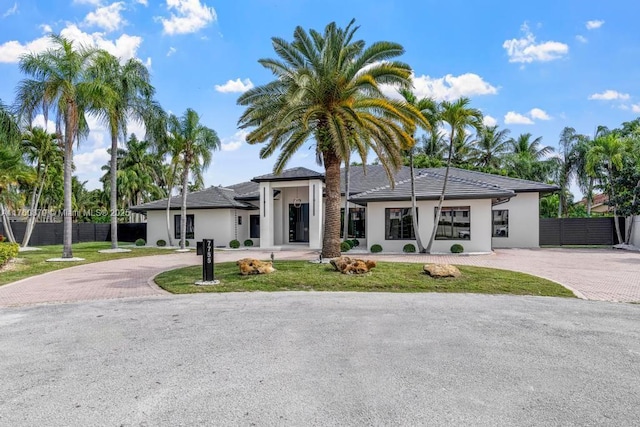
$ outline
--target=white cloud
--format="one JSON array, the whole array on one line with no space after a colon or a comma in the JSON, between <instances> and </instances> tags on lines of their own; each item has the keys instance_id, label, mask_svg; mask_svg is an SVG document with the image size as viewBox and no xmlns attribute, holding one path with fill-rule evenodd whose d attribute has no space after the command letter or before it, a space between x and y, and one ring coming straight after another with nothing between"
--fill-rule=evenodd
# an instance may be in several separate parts
<instances>
[{"instance_id":1,"label":"white cloud","mask_svg":"<svg viewBox=\"0 0 640 427\"><path fill-rule=\"evenodd\" d=\"M166 55L168 57L173 55L177 50L176 48L172 47L170 47L169 50Z\"/></svg>"},{"instance_id":2,"label":"white cloud","mask_svg":"<svg viewBox=\"0 0 640 427\"><path fill-rule=\"evenodd\" d=\"M47 24L42 24L38 27L42 30L43 33L47 34L52 32L53 31L51 26Z\"/></svg>"},{"instance_id":3,"label":"white cloud","mask_svg":"<svg viewBox=\"0 0 640 427\"><path fill-rule=\"evenodd\" d=\"M39 114L38 113L32 122L32 126L35 127L39 127L44 128L47 132L52 133L56 132L56 127L55 122L48 118L47 120L46 127L45 124L44 116L43 114Z\"/></svg>"},{"instance_id":4,"label":"white cloud","mask_svg":"<svg viewBox=\"0 0 640 427\"><path fill-rule=\"evenodd\" d=\"M532 108L534 109L530 110L529 115L532 119L543 120L550 120L551 118L544 110L537 108Z\"/></svg>"},{"instance_id":5,"label":"white cloud","mask_svg":"<svg viewBox=\"0 0 640 427\"><path fill-rule=\"evenodd\" d=\"M152 66L152 58L150 57L148 57L144 63L145 67L149 70L151 70Z\"/></svg>"},{"instance_id":6,"label":"white cloud","mask_svg":"<svg viewBox=\"0 0 640 427\"><path fill-rule=\"evenodd\" d=\"M630 97L630 95L625 93L621 93L617 91L613 90L607 90L601 93L594 93L587 98L590 100L603 100L607 101L612 100L628 100Z\"/></svg>"},{"instance_id":7,"label":"white cloud","mask_svg":"<svg viewBox=\"0 0 640 427\"><path fill-rule=\"evenodd\" d=\"M587 43L588 41L589 40L585 37L581 35L576 35L576 40L582 43Z\"/></svg>"},{"instance_id":8,"label":"white cloud","mask_svg":"<svg viewBox=\"0 0 640 427\"><path fill-rule=\"evenodd\" d=\"M544 62L559 59L566 55L570 49L567 44L555 41L549 41L536 43L536 39L526 23L522 25L521 30L524 34L524 38L507 40L503 44L503 48L507 51L509 58L509 62L518 63L531 63L535 61Z\"/></svg>"},{"instance_id":9,"label":"white cloud","mask_svg":"<svg viewBox=\"0 0 640 427\"><path fill-rule=\"evenodd\" d=\"M489 115L484 115L483 120L483 124L487 127L491 127L497 125L497 120L493 117Z\"/></svg>"},{"instance_id":10,"label":"white cloud","mask_svg":"<svg viewBox=\"0 0 640 427\"><path fill-rule=\"evenodd\" d=\"M87 14L84 21L85 25L98 27L108 31L114 31L120 28L125 22L120 12L124 9L124 2L113 2L111 5L97 8L96 10Z\"/></svg>"},{"instance_id":11,"label":"white cloud","mask_svg":"<svg viewBox=\"0 0 640 427\"><path fill-rule=\"evenodd\" d=\"M81 30L74 24L70 24L60 32L61 35L77 43L104 49L120 59L125 60L135 57L138 49L142 41L142 37L123 34L118 38L114 40L105 39L104 33L97 32L93 33L86 33ZM0 63L14 63L18 62L21 55L28 53L39 53L47 49L50 45L49 36L43 36L30 42L23 44L15 40L6 42L0 45Z\"/></svg>"},{"instance_id":12,"label":"white cloud","mask_svg":"<svg viewBox=\"0 0 640 427\"><path fill-rule=\"evenodd\" d=\"M110 156L106 148L97 148L91 151L74 155L73 160L75 168L75 174L79 175L98 172L100 171L102 166L106 164L110 160Z\"/></svg>"},{"instance_id":13,"label":"white cloud","mask_svg":"<svg viewBox=\"0 0 640 427\"><path fill-rule=\"evenodd\" d=\"M6 11L2 16L2 18L5 18L15 14L18 12L18 4L16 1L13 6Z\"/></svg>"},{"instance_id":14,"label":"white cloud","mask_svg":"<svg viewBox=\"0 0 640 427\"><path fill-rule=\"evenodd\" d=\"M603 20L590 20L585 23L585 27L589 30L597 29L601 27L606 22Z\"/></svg>"},{"instance_id":15,"label":"white cloud","mask_svg":"<svg viewBox=\"0 0 640 427\"><path fill-rule=\"evenodd\" d=\"M103 0L73 0L73 3L76 4L86 4L96 6L100 6L102 1Z\"/></svg>"},{"instance_id":16,"label":"white cloud","mask_svg":"<svg viewBox=\"0 0 640 427\"><path fill-rule=\"evenodd\" d=\"M209 7L205 4L201 4L199 0L166 0L167 7L169 11L175 10L177 13L171 13L170 19L161 18L164 33L171 35L193 33L198 31L217 19L216 11L213 7Z\"/></svg>"},{"instance_id":17,"label":"white cloud","mask_svg":"<svg viewBox=\"0 0 640 427\"><path fill-rule=\"evenodd\" d=\"M498 89L482 79L479 75L472 73L466 73L458 76L454 76L450 74L440 78L434 78L424 75L413 78L413 82L415 93L418 98L426 97L430 97L439 101L444 100L454 100L463 97L468 97L478 95L490 95L497 94Z\"/></svg>"},{"instance_id":18,"label":"white cloud","mask_svg":"<svg viewBox=\"0 0 640 427\"><path fill-rule=\"evenodd\" d=\"M632 104L631 107L632 112L635 113L640 114L640 104Z\"/></svg>"},{"instance_id":19,"label":"white cloud","mask_svg":"<svg viewBox=\"0 0 640 427\"><path fill-rule=\"evenodd\" d=\"M528 117L524 115L511 111L504 116L504 120L505 124L512 124L531 125L535 123Z\"/></svg>"},{"instance_id":20,"label":"white cloud","mask_svg":"<svg viewBox=\"0 0 640 427\"><path fill-rule=\"evenodd\" d=\"M136 0L136 3L139 4L143 5L144 6L148 6L148 1L146 0Z\"/></svg>"},{"instance_id":21,"label":"white cloud","mask_svg":"<svg viewBox=\"0 0 640 427\"><path fill-rule=\"evenodd\" d=\"M225 84L221 85L215 85L215 90L222 93L242 93L253 88L254 85L249 78L242 80L239 78L235 80L228 80Z\"/></svg>"},{"instance_id":22,"label":"white cloud","mask_svg":"<svg viewBox=\"0 0 640 427\"><path fill-rule=\"evenodd\" d=\"M238 149L245 143L248 132L244 130L240 130L231 137L225 138L221 141L221 147L222 151L234 151Z\"/></svg>"}]
</instances>

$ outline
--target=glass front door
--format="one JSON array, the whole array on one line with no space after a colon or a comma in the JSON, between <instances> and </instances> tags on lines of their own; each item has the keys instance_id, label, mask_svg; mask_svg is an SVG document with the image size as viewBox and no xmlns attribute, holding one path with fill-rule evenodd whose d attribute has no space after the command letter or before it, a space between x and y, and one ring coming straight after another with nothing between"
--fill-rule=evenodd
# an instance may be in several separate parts
<instances>
[{"instance_id":1,"label":"glass front door","mask_svg":"<svg viewBox=\"0 0 640 427\"><path fill-rule=\"evenodd\" d=\"M289 206L289 242L309 242L309 203L303 203L298 206L291 204Z\"/></svg>"}]
</instances>

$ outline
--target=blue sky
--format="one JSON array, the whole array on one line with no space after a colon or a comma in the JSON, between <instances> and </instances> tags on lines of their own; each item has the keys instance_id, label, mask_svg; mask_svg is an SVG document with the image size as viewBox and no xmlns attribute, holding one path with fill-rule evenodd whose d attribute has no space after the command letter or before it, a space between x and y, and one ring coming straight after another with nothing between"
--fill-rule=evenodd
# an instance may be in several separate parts
<instances>
[{"instance_id":1,"label":"blue sky","mask_svg":"<svg viewBox=\"0 0 640 427\"><path fill-rule=\"evenodd\" d=\"M332 20L343 26L355 17L360 28L357 35L369 43L383 39L401 43L407 51L402 59L414 68L416 93L445 100L468 95L474 106L482 110L488 121L510 129L513 136L526 132L543 137L544 144L556 147L561 128L572 125L580 133L592 134L597 124L614 127L640 116L640 32L635 30L640 12L640 1L563 0L528 2L488 1L415 1L207 0L74 0L66 1L0 0L0 97L6 104L13 101L15 87L22 77L16 64L21 53L46 48L46 33L52 31L84 43L94 43L124 58L137 57L150 68L158 99L166 110L181 115L189 106L200 113L204 124L216 130L223 143L223 150L214 154L214 161L205 175L207 185L230 185L271 171L273 160L258 159L259 146L246 145L236 123L242 111L235 101L243 89L268 82L272 76L256 62L260 58L274 56L270 39L274 35L290 40L295 26L321 30ZM76 151L77 174L92 188L99 186L100 167L106 163L108 139L103 127L92 118L92 133ZM313 150L303 148L289 165L322 170L314 162ZM129 130L141 132L140 126L132 123Z\"/></svg>"}]
</instances>

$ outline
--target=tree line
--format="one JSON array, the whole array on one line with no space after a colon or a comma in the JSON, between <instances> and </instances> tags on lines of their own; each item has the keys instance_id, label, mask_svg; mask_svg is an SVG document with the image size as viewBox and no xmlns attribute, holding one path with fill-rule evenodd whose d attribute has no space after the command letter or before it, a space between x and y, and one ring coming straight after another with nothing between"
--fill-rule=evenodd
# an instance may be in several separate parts
<instances>
[{"instance_id":1,"label":"tree line","mask_svg":"<svg viewBox=\"0 0 640 427\"><path fill-rule=\"evenodd\" d=\"M450 166L555 184L560 191L541 200L542 216L590 216L594 193L601 191L607 193L613 216L638 214L640 187L640 120L625 122L617 130L598 127L592 136L578 134L573 128L565 127L558 139L558 152L530 133L512 136L509 130L483 124L483 114L466 98L442 101L418 97L412 90L412 67L396 59L405 51L400 44L385 41L369 44L354 38L358 28L353 20L344 29L331 22L322 32L296 27L292 42L279 38L271 39L277 58L259 59L259 63L272 72L275 79L241 94L237 103L245 108L238 122L239 129L248 129L247 143L262 144L261 159L277 154L273 172L281 172L298 149L311 142L316 149L316 160L325 170L326 199L323 257L339 256L340 232L340 168L354 163L354 155L365 165L371 151L392 180L396 170L403 165L411 166L413 207L415 211L414 168L446 166L445 179L435 219L441 212ZM7 223L7 207L63 207L65 234L63 257L71 256L71 220L104 220L70 215L81 207L109 208L114 249L117 245L117 212L125 207L172 195L174 187L182 193L181 248L186 244L186 194L204 186L202 174L211 161L211 153L221 146L214 130L201 124L198 114L189 108L180 118L166 113L154 99L155 93L147 69L136 59L123 62L101 50L78 46L59 36L52 36L52 47L43 53L24 55L19 66L27 77L19 84L15 105L0 107L1 140L0 155L0 212ZM104 166L103 189L89 191L73 176L72 147L87 137L87 114L97 116L107 127L111 136L110 163ZM56 131L52 133L31 126L36 113L55 118ZM569 186L575 181L587 200L584 210L574 206ZM127 134L127 120L143 122L147 131L143 139ZM434 238L433 234L424 246L419 235L415 235L419 249L430 253ZM383 84L398 88L398 97L387 97L383 92ZM169 201L167 205L167 230L170 240ZM419 230L414 210L414 230Z\"/></svg>"}]
</instances>

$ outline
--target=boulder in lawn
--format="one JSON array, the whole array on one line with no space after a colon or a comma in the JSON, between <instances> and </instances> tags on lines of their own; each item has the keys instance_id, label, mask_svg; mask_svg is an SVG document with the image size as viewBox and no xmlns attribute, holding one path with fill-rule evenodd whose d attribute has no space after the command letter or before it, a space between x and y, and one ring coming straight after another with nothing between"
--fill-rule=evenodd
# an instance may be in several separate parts
<instances>
[{"instance_id":1,"label":"boulder in lawn","mask_svg":"<svg viewBox=\"0 0 640 427\"><path fill-rule=\"evenodd\" d=\"M369 272L372 268L376 267L376 262L371 260L367 260L355 259L345 256L341 256L341 257L333 259L330 262L335 269L343 274L363 274Z\"/></svg>"},{"instance_id":2,"label":"boulder in lawn","mask_svg":"<svg viewBox=\"0 0 640 427\"><path fill-rule=\"evenodd\" d=\"M429 264L425 264L423 268L426 274L432 277L437 278L448 277L452 277L456 278L461 276L461 273L458 268L452 265L446 264L435 264L431 263Z\"/></svg>"},{"instance_id":3,"label":"boulder in lawn","mask_svg":"<svg viewBox=\"0 0 640 427\"><path fill-rule=\"evenodd\" d=\"M267 274L274 272L275 270L271 262L266 262L255 259L247 258L243 258L245 259L238 260L236 264L239 266L241 276L242 275Z\"/></svg>"}]
</instances>

